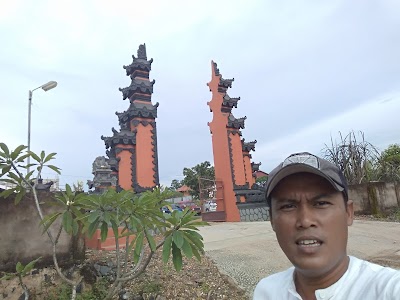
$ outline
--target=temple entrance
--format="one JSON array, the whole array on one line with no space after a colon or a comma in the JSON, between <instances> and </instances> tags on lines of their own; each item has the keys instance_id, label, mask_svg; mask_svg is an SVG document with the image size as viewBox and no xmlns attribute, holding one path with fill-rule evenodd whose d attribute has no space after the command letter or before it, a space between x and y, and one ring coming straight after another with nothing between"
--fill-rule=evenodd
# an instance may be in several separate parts
<instances>
[{"instance_id":1,"label":"temple entrance","mask_svg":"<svg viewBox=\"0 0 400 300\"><path fill-rule=\"evenodd\" d=\"M202 211L202 221L226 221L225 205L223 199L223 193L224 195L223 186L223 182L199 177L199 197L201 205Z\"/></svg>"}]
</instances>

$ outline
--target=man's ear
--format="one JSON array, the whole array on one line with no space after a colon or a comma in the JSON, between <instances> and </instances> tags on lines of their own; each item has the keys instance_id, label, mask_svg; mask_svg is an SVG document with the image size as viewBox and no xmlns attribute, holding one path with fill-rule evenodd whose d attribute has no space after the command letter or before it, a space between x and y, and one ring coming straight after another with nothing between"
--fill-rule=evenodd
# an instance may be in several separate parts
<instances>
[{"instance_id":1,"label":"man's ear","mask_svg":"<svg viewBox=\"0 0 400 300\"><path fill-rule=\"evenodd\" d=\"M353 224L354 214L354 207L353 202L352 200L348 200L346 204L347 221L347 225L350 226Z\"/></svg>"},{"instance_id":2,"label":"man's ear","mask_svg":"<svg viewBox=\"0 0 400 300\"><path fill-rule=\"evenodd\" d=\"M271 226L273 230L274 232L275 230L275 228L273 220L271 210L271 206L269 209L269 218L271 225Z\"/></svg>"}]
</instances>

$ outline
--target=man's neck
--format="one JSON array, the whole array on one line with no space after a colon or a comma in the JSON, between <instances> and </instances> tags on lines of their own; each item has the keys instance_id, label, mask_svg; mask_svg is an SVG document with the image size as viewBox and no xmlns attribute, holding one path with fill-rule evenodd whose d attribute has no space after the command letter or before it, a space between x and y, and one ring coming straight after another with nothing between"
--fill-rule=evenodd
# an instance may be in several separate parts
<instances>
[{"instance_id":1,"label":"man's neck","mask_svg":"<svg viewBox=\"0 0 400 300\"><path fill-rule=\"evenodd\" d=\"M319 289L323 289L329 287L340 279L348 269L350 258L346 255L345 259L341 260L338 265L334 267L326 273L316 276L308 276L302 272L295 269L294 273L294 277L296 289L299 294L303 300L316 300L315 291Z\"/></svg>"}]
</instances>

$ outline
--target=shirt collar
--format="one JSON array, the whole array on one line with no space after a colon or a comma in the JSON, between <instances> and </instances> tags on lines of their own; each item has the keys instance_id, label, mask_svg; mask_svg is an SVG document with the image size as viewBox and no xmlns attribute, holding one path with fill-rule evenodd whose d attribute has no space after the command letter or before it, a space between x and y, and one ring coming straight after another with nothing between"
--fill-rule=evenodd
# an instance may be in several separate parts
<instances>
[{"instance_id":1,"label":"shirt collar","mask_svg":"<svg viewBox=\"0 0 400 300\"><path fill-rule=\"evenodd\" d=\"M315 291L315 294L317 299L326 300L331 299L335 294L336 289L345 281L345 279L348 275L351 268L351 266L354 262L353 258L349 255L349 263L348 268L346 271L339 280L330 286L324 289L319 289ZM298 293L296 289L295 282L295 277L294 279L295 274L294 272L295 268L293 266L292 270L292 274L291 279L288 285L288 290L292 295L298 299L302 299L300 295Z\"/></svg>"}]
</instances>

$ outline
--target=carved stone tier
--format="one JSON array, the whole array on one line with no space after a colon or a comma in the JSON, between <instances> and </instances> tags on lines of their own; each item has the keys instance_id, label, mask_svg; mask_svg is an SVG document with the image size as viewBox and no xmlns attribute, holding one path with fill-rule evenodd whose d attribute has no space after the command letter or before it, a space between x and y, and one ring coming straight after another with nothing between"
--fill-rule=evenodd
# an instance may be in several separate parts
<instances>
[{"instance_id":1,"label":"carved stone tier","mask_svg":"<svg viewBox=\"0 0 400 300\"><path fill-rule=\"evenodd\" d=\"M122 130L119 132L113 128L112 129L112 130L114 134L112 137L109 137L101 136L101 138L105 143L106 149L108 149L120 144L125 145L135 145L136 143L136 132L132 132L128 130Z\"/></svg>"},{"instance_id":2,"label":"carved stone tier","mask_svg":"<svg viewBox=\"0 0 400 300\"><path fill-rule=\"evenodd\" d=\"M123 95L123 100L128 99L126 98L130 99L135 93L146 94L152 94L153 92L153 86L155 82L155 80L151 81L138 79L134 78L131 82L131 85L125 88L119 88Z\"/></svg>"},{"instance_id":3,"label":"carved stone tier","mask_svg":"<svg viewBox=\"0 0 400 300\"><path fill-rule=\"evenodd\" d=\"M118 115L120 126L124 124L130 123L132 119L137 118L144 118L155 119L157 116L157 109L159 105L158 101L155 105L150 104L152 103L148 103L132 102L128 110L122 113L120 113L116 112L117 117Z\"/></svg>"},{"instance_id":4,"label":"carved stone tier","mask_svg":"<svg viewBox=\"0 0 400 300\"><path fill-rule=\"evenodd\" d=\"M257 140L256 140L249 142L245 142L245 139L242 139L242 148L243 152L246 152L255 151L255 145L257 142Z\"/></svg>"},{"instance_id":5,"label":"carved stone tier","mask_svg":"<svg viewBox=\"0 0 400 300\"><path fill-rule=\"evenodd\" d=\"M235 98L231 98L227 93L223 98L223 102L222 104L224 107L233 108L233 107L237 108L238 101L240 100L240 97Z\"/></svg>"},{"instance_id":6,"label":"carved stone tier","mask_svg":"<svg viewBox=\"0 0 400 300\"><path fill-rule=\"evenodd\" d=\"M244 129L245 127L244 123L247 117L240 118L236 118L231 114L230 114L228 119L227 126L229 128L240 129Z\"/></svg>"},{"instance_id":7,"label":"carved stone tier","mask_svg":"<svg viewBox=\"0 0 400 300\"><path fill-rule=\"evenodd\" d=\"M261 164L261 161L260 163L256 163L252 162L251 165L253 173L254 172L259 171L259 168Z\"/></svg>"},{"instance_id":8,"label":"carved stone tier","mask_svg":"<svg viewBox=\"0 0 400 300\"><path fill-rule=\"evenodd\" d=\"M139 48L137 52L137 58L133 55L132 54L133 61L130 65L126 66L122 66L126 71L127 76L132 75L136 75L133 73L137 72L138 77L141 73L142 74L146 76L147 73L147 79L149 74L151 70L151 65L153 61L153 59L147 60L147 57L145 44L139 46Z\"/></svg>"},{"instance_id":9,"label":"carved stone tier","mask_svg":"<svg viewBox=\"0 0 400 300\"><path fill-rule=\"evenodd\" d=\"M104 156L99 156L94 160L92 167L92 173L94 176L93 180L88 180L89 189L94 189L93 193L103 193L106 189L117 186L117 177L110 167L108 158L107 160Z\"/></svg>"}]
</instances>

